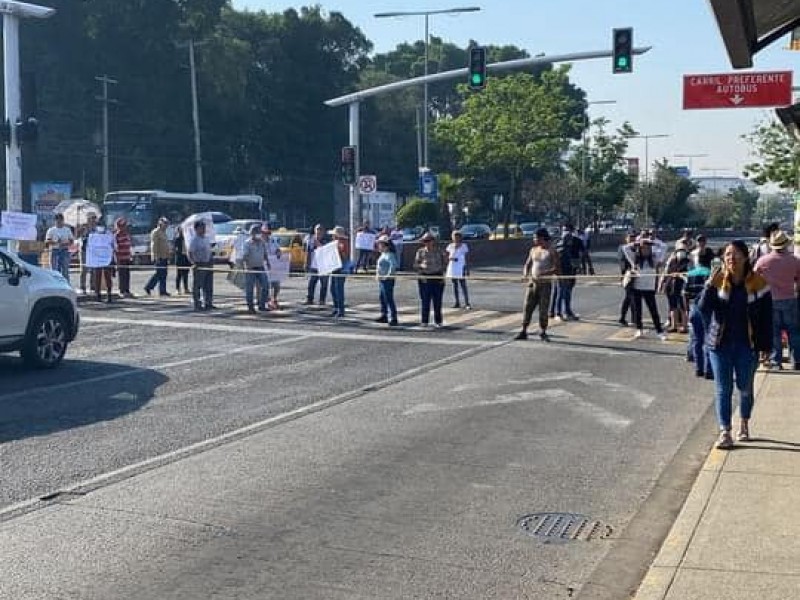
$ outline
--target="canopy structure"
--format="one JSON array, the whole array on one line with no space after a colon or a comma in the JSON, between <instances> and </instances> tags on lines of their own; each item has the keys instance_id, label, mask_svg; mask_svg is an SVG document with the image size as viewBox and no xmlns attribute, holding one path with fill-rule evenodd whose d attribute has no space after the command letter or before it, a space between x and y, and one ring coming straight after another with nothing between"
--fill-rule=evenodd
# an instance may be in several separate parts
<instances>
[{"instance_id":1,"label":"canopy structure","mask_svg":"<svg viewBox=\"0 0 800 600\"><path fill-rule=\"evenodd\" d=\"M716 19L733 68L748 68L753 66L753 56L761 50L800 25L800 3L796 0L709 0Z\"/></svg>"}]
</instances>

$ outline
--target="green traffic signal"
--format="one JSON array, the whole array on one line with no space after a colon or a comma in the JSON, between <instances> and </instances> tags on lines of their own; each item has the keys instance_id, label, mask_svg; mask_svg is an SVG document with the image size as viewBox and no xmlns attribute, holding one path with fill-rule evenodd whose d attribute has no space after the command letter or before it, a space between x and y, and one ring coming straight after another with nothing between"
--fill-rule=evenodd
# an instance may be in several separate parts
<instances>
[{"instance_id":1,"label":"green traffic signal","mask_svg":"<svg viewBox=\"0 0 800 600\"><path fill-rule=\"evenodd\" d=\"M619 28L612 31L612 39L613 61L612 66L613 73L631 73L633 69L632 59L633 55L633 28Z\"/></svg>"},{"instance_id":2,"label":"green traffic signal","mask_svg":"<svg viewBox=\"0 0 800 600\"><path fill-rule=\"evenodd\" d=\"M471 47L470 52L468 69L469 71L469 78L468 80L470 89L477 91L483 88L486 84L486 73L487 69L486 62L486 49L482 47Z\"/></svg>"},{"instance_id":3,"label":"green traffic signal","mask_svg":"<svg viewBox=\"0 0 800 600\"><path fill-rule=\"evenodd\" d=\"M471 80L473 85L477 86L481 85L483 79L480 74L476 73L472 75L472 79Z\"/></svg>"}]
</instances>

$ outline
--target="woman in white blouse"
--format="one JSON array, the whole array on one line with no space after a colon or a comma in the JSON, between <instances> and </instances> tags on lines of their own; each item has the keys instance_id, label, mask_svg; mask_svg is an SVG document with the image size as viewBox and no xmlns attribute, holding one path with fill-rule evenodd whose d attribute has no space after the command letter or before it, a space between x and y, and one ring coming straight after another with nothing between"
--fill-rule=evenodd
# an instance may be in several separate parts
<instances>
[{"instance_id":1,"label":"woman in white blouse","mask_svg":"<svg viewBox=\"0 0 800 600\"><path fill-rule=\"evenodd\" d=\"M452 280L455 300L453 308L460 308L459 285L463 293L464 301L464 307L467 311L471 309L468 292L466 277L468 274L468 266L467 257L469 252L469 248L463 241L462 234L458 231L454 231L451 237L452 243L447 246L446 251L448 263L447 262L446 277Z\"/></svg>"},{"instance_id":2,"label":"woman in white blouse","mask_svg":"<svg viewBox=\"0 0 800 600\"><path fill-rule=\"evenodd\" d=\"M664 259L665 247L663 243L644 233L633 242L623 246L623 253L630 264L632 272L635 277L633 285L633 313L637 331L634 337L639 338L644 335L643 324L643 301L647 305L656 333L662 341L666 341L658 310L656 298L656 291L658 287L658 276Z\"/></svg>"}]
</instances>

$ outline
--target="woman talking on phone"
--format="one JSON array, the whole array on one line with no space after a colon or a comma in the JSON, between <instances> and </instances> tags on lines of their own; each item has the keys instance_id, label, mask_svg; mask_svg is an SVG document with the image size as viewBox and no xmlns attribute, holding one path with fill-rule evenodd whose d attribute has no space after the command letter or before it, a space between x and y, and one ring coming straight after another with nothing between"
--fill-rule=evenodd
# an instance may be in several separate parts
<instances>
[{"instance_id":1,"label":"woman talking on phone","mask_svg":"<svg viewBox=\"0 0 800 600\"><path fill-rule=\"evenodd\" d=\"M758 352L768 352L771 348L771 336L772 302L769 287L764 279L754 272L748 256L748 247L740 240L736 240L725 246L722 267L714 271L709 278L698 304L700 310L707 319L706 343L714 375L715 391L715 405L720 432L717 448L730 449L734 443L731 433L733 382L740 393L740 427L736 439L745 442L750 440L749 422L754 402L753 378L758 364L757 358Z\"/></svg>"}]
</instances>

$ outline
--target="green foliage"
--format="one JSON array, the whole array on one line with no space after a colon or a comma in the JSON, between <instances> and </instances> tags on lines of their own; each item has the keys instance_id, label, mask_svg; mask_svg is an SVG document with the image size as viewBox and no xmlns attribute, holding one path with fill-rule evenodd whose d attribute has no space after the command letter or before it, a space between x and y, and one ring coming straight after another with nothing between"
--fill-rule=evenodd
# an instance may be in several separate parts
<instances>
[{"instance_id":1,"label":"green foliage","mask_svg":"<svg viewBox=\"0 0 800 600\"><path fill-rule=\"evenodd\" d=\"M742 137L750 142L754 154L759 158L759 162L753 163L745 167L745 176L751 177L756 184L775 183L783 189L798 189L798 178L800 174L800 143L786 129L782 124L771 119L758 124L750 134Z\"/></svg>"},{"instance_id":2,"label":"green foliage","mask_svg":"<svg viewBox=\"0 0 800 600\"><path fill-rule=\"evenodd\" d=\"M632 197L636 209L640 216L641 225L656 224L677 227L685 225L693 219L693 209L689 202L689 198L697 192L697 187L693 182L677 174L674 168L670 168L666 160L655 164L655 172L652 182L641 182L633 192ZM648 222L644 222L644 214L649 215Z\"/></svg>"},{"instance_id":3,"label":"green foliage","mask_svg":"<svg viewBox=\"0 0 800 600\"><path fill-rule=\"evenodd\" d=\"M398 227L405 228L420 226L426 227L439 222L439 210L436 204L422 198L410 198L397 212L396 216Z\"/></svg>"}]
</instances>

